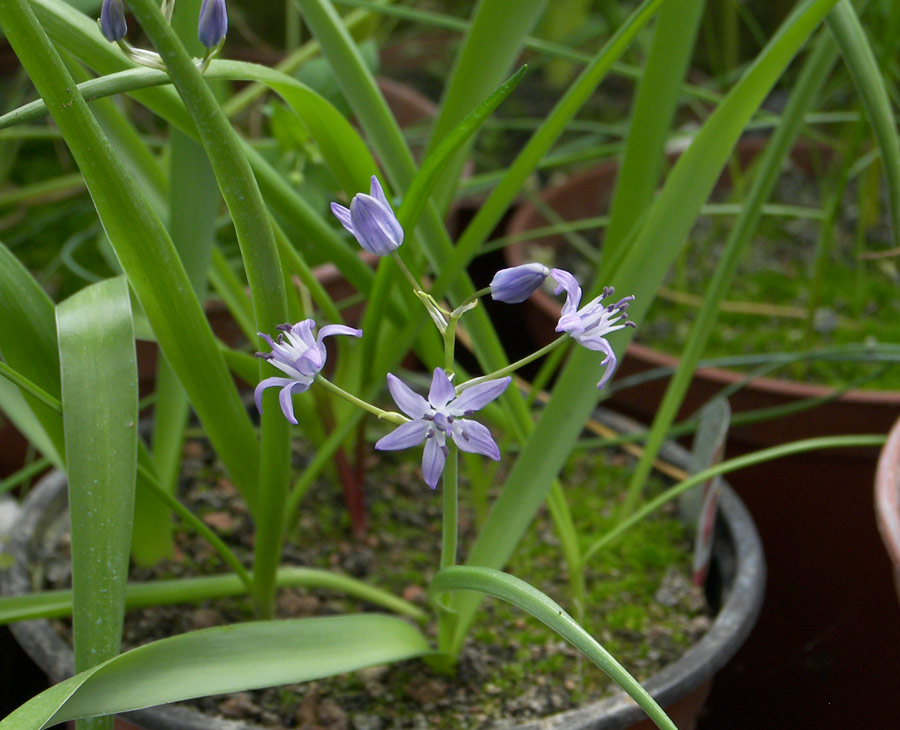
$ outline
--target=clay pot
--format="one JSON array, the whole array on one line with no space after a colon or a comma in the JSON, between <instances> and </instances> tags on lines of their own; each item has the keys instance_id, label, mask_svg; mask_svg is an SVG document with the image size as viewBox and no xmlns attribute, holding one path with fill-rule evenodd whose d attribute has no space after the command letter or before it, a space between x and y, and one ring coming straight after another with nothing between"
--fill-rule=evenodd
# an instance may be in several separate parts
<instances>
[{"instance_id":1,"label":"clay pot","mask_svg":"<svg viewBox=\"0 0 900 730\"><path fill-rule=\"evenodd\" d=\"M890 432L888 439L880 454L875 481L875 505L878 527L894 569L894 578L897 591L900 597L900 419Z\"/></svg>"},{"instance_id":2,"label":"clay pot","mask_svg":"<svg viewBox=\"0 0 900 730\"><path fill-rule=\"evenodd\" d=\"M645 683L646 688L663 704L681 730L693 729L714 675L728 662L750 633L762 604L766 567L758 534L746 509L733 491L725 486L721 497L712 562L706 589L711 606L718 609L710 629L696 645ZM8 549L16 562L12 569L0 572L0 591L6 595L20 595L31 590L31 567L40 560L41 546L52 544L54 531L64 530L67 501L65 475L54 471L30 494ZM634 728L642 730L653 727L633 701L621 693L582 708L519 725L507 730L535 730L548 727L570 730ZM45 620L22 622L10 627L21 645L54 682L71 675L74 663L71 649ZM181 706L162 706L128 713L117 727L123 730L139 727L145 730L261 730L258 726L210 717ZM671 442L664 447L663 458L684 466L689 458L687 452ZM635 429L635 423L603 411L599 418L616 429Z\"/></svg>"},{"instance_id":3,"label":"clay pot","mask_svg":"<svg viewBox=\"0 0 900 730\"><path fill-rule=\"evenodd\" d=\"M851 433L885 433L900 413L900 391L851 390L830 401L789 416L732 429L729 440L746 448L763 448L796 439ZM575 175L542 193L542 200L564 220L573 221L599 215L607 211L611 201L619 162L612 160ZM728 398L734 412L789 405L808 398L826 398L834 393L834 389L782 379L759 377ZM608 402L616 409L643 422L652 420L668 384L668 378L661 378L616 392ZM679 413L679 418L687 417L724 388L742 382L744 375L736 371L718 368L697 369ZM541 346L556 337L555 326L561 312L561 301L538 289L526 303L529 331ZM619 378L658 368L678 367L678 358L633 342L627 349L618 373ZM550 225L534 205L524 205L513 216L505 233L510 236L519 236L533 229ZM799 144L792 154L792 160L803 169L813 171L816 158L825 154L821 149ZM747 165L763 148L765 139L754 137L743 140L736 149L742 165ZM504 249L508 266L530 262L527 243L514 242ZM549 236L530 243L557 249L565 244L562 236ZM719 188L731 185L727 170L716 183Z\"/></svg>"}]
</instances>

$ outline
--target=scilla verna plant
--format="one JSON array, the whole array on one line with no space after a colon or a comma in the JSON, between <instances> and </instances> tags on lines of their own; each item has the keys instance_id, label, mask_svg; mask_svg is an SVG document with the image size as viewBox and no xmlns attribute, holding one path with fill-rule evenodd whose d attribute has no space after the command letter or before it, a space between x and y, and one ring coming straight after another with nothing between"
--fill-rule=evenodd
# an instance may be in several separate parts
<instances>
[{"instance_id":1,"label":"scilla verna plant","mask_svg":"<svg viewBox=\"0 0 900 730\"><path fill-rule=\"evenodd\" d=\"M741 133L782 73L827 15L841 38L857 38L853 6L845 0L802 0L714 111L654 197L656 178L625 186L604 255L603 282L615 282L626 298L535 264L497 272L488 288L476 292L465 268L566 127L636 37L659 15L647 90L631 124L635 147L662 155L667 126L656 122L675 102L701 1L644 0L614 29L520 152L457 241L451 241L439 214L450 201L468 140L522 78L521 70L504 82L546 5L542 0L481 0L473 14L422 165L418 168L351 36L368 14L340 16L328 0L294 0L367 139L326 100L285 72L216 58L228 28L224 0L104 1L99 24L60 0L2 0L0 26L42 100L0 117L3 128L51 115L76 164L121 272L55 305L5 246L0 246L1 372L15 387L0 389L0 402L52 463L66 470L72 528L72 590L0 599L0 617L7 621L72 613L77 674L31 700L0 723L1 730L20 730L227 691L304 681L419 656L450 672L484 595L500 597L539 618L584 652L627 690L661 728L674 727L647 693L554 601L502 570L541 504L549 500L572 583L573 605L581 603L585 554L568 523L566 497L556 479L630 335L628 323L642 317ZM421 608L344 575L280 565L282 542L309 486L368 414L395 426L374 448L422 450L424 480L440 492L444 507L440 566L428 589L439 634L436 648L406 619L429 620ZM350 205L332 210L365 250L383 258L373 273L349 244L230 123L250 97L238 94L220 105L207 84L211 80L250 81L279 95L300 135L309 135ZM251 514L256 530L249 568L175 495L181 441L189 405ZM118 655L124 607L238 594L250 595L258 621L171 637ZM502 490L462 565L456 565L456 515L459 450L492 459L499 456L488 414L520 445ZM517 303L548 278L566 298L556 342L511 364L479 299ZM138 585L127 584L129 549L137 562L151 562L171 553L172 513L207 539L230 570L226 575ZM272 621L276 588L299 585L334 588L406 618L372 613ZM107 107L89 108L86 99L131 93L172 130L166 177L132 125ZM538 420L509 379L516 368L568 343L574 347ZM156 341L162 354L152 444L139 440L134 330ZM215 339L201 307L208 275L248 335L260 334L271 349L257 360ZM335 264L368 301L360 327L350 327L311 273L305 257L312 253ZM247 282L239 281L213 243L220 194L226 205ZM320 436L311 462L294 481L290 449L292 422ZM400 360L413 349L433 373L426 396L396 377ZM454 355L461 318L482 376L468 377ZM255 384L260 426L254 425L231 375ZM127 45L126 7L154 50ZM78 84L57 47L99 74ZM626 169L651 172L660 167L633 153ZM627 511L617 534L660 502ZM326 342L336 344L335 373L325 378ZM379 407L386 385L399 411ZM303 282L308 298L285 285Z\"/></svg>"}]
</instances>

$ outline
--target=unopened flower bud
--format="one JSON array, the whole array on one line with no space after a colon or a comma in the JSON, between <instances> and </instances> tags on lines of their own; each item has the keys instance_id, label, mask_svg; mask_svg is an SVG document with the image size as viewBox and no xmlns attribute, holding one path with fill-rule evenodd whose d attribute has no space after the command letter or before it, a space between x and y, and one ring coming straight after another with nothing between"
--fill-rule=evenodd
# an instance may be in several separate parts
<instances>
[{"instance_id":1,"label":"unopened flower bud","mask_svg":"<svg viewBox=\"0 0 900 730\"><path fill-rule=\"evenodd\" d=\"M497 271L490 284L492 300L508 303L519 303L525 301L533 292L539 288L550 274L549 268L541 264L531 263Z\"/></svg>"},{"instance_id":2,"label":"unopened flower bud","mask_svg":"<svg viewBox=\"0 0 900 730\"><path fill-rule=\"evenodd\" d=\"M331 203L331 210L341 223L356 239L365 250L380 256L389 255L403 243L404 232L375 175L371 177L370 194L359 193L353 197L349 209L336 203Z\"/></svg>"},{"instance_id":3,"label":"unopened flower bud","mask_svg":"<svg viewBox=\"0 0 900 730\"><path fill-rule=\"evenodd\" d=\"M228 20L225 0L203 0L200 11L198 29L198 38L206 48L215 48L225 37L228 27Z\"/></svg>"},{"instance_id":4,"label":"unopened flower bud","mask_svg":"<svg viewBox=\"0 0 900 730\"><path fill-rule=\"evenodd\" d=\"M116 42L121 40L125 35L127 31L127 27L122 0L103 0L101 9L100 24L101 31L105 38L111 42Z\"/></svg>"}]
</instances>

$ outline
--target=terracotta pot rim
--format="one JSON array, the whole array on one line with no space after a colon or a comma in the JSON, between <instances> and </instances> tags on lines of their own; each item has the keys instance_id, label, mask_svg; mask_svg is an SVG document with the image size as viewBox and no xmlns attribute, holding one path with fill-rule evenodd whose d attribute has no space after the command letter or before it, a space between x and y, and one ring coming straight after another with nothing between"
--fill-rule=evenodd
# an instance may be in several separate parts
<instances>
[{"instance_id":1,"label":"terracotta pot rim","mask_svg":"<svg viewBox=\"0 0 900 730\"><path fill-rule=\"evenodd\" d=\"M880 453L876 473L874 494L877 521L879 529L888 552L896 569L900 569L900 419L898 419Z\"/></svg>"},{"instance_id":2,"label":"terracotta pot rim","mask_svg":"<svg viewBox=\"0 0 900 730\"><path fill-rule=\"evenodd\" d=\"M754 389L772 394L793 397L797 399L814 398L825 398L835 393L835 389L827 386L802 383L783 378L758 377L750 381ZM611 159L576 173L557 184L546 189L541 195L542 200L552 204L555 200L572 195L572 190L582 187L586 181L593 181L598 178L609 177L613 181L619 164L617 160ZM893 405L900 406L900 390L874 390L852 389L841 394L834 400L845 403ZM679 358L646 345L631 342L626 349L626 356L655 367L678 367ZM529 202L519 208L511 219L507 229L507 236L520 235L537 226L537 221L543 219L536 207ZM745 374L724 368L700 368L695 374L726 386L743 381ZM529 299L542 313L553 319L558 319L563 304L538 288ZM527 263L526 251L527 241L514 241L504 248L504 255L509 265L514 266ZM752 137L743 139L740 143L757 152L764 140Z\"/></svg>"}]
</instances>

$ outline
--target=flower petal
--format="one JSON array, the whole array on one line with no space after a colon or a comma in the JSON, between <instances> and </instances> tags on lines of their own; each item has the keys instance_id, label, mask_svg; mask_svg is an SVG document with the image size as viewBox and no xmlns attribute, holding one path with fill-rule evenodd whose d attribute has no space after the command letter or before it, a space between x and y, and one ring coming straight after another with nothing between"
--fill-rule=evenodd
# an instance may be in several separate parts
<instances>
[{"instance_id":1,"label":"flower petal","mask_svg":"<svg viewBox=\"0 0 900 730\"><path fill-rule=\"evenodd\" d=\"M309 384L298 381L292 381L282 389L279 394L279 402L283 413L286 419L292 424L297 425L298 421L294 415L292 395L295 393L300 393L305 391L309 388Z\"/></svg>"},{"instance_id":2,"label":"flower petal","mask_svg":"<svg viewBox=\"0 0 900 730\"><path fill-rule=\"evenodd\" d=\"M469 414L479 410L503 393L511 381L511 377L506 377L481 383L465 390L450 404L449 411L451 415L458 416Z\"/></svg>"},{"instance_id":3,"label":"flower petal","mask_svg":"<svg viewBox=\"0 0 900 730\"><path fill-rule=\"evenodd\" d=\"M356 337L361 337L363 333L361 329L352 328L344 325L333 324L331 325L326 325L319 330L317 341L321 344L324 337L336 335L346 335Z\"/></svg>"},{"instance_id":4,"label":"flower petal","mask_svg":"<svg viewBox=\"0 0 900 730\"><path fill-rule=\"evenodd\" d=\"M420 419L431 410L428 402L420 395L411 390L409 387L390 372L387 376L388 387L393 398L398 407L408 416L414 419Z\"/></svg>"},{"instance_id":5,"label":"flower petal","mask_svg":"<svg viewBox=\"0 0 900 730\"><path fill-rule=\"evenodd\" d=\"M427 438L423 454L422 468L425 481L430 488L434 489L439 481L443 471L446 459L445 444L439 443L437 435Z\"/></svg>"},{"instance_id":6,"label":"flower petal","mask_svg":"<svg viewBox=\"0 0 900 730\"><path fill-rule=\"evenodd\" d=\"M490 282L491 295L493 300L508 303L520 303L529 298L531 294L539 288L550 273L547 267L538 263L530 263L497 271Z\"/></svg>"},{"instance_id":7,"label":"flower petal","mask_svg":"<svg viewBox=\"0 0 900 730\"><path fill-rule=\"evenodd\" d=\"M458 419L453 422L452 435L453 441L461 451L482 454L496 461L500 459L499 449L490 432L484 425L473 420L463 419Z\"/></svg>"},{"instance_id":8,"label":"flower petal","mask_svg":"<svg viewBox=\"0 0 900 730\"><path fill-rule=\"evenodd\" d=\"M431 385L428 397L428 401L434 409L442 409L456 396L456 392L449 378L442 368L435 368Z\"/></svg>"},{"instance_id":9,"label":"flower petal","mask_svg":"<svg viewBox=\"0 0 900 730\"><path fill-rule=\"evenodd\" d=\"M422 420L412 420L400 425L389 434L378 440L375 445L374 449L389 451L406 449L420 444L425 438L427 432L431 425L429 422Z\"/></svg>"},{"instance_id":10,"label":"flower petal","mask_svg":"<svg viewBox=\"0 0 900 730\"><path fill-rule=\"evenodd\" d=\"M392 207L388 201L381 185L376 175L372 175L370 181L370 196L374 198L384 205L385 208L392 210Z\"/></svg>"},{"instance_id":11,"label":"flower petal","mask_svg":"<svg viewBox=\"0 0 900 730\"><path fill-rule=\"evenodd\" d=\"M341 223L346 230L355 235L351 217L351 214L349 209L333 201L330 206L332 212Z\"/></svg>"},{"instance_id":12,"label":"flower petal","mask_svg":"<svg viewBox=\"0 0 900 730\"><path fill-rule=\"evenodd\" d=\"M293 379L278 377L271 377L261 381L256 387L254 393L254 397L257 409L259 413L263 413L262 404L262 399L263 391L269 387L284 386L294 382Z\"/></svg>"},{"instance_id":13,"label":"flower petal","mask_svg":"<svg viewBox=\"0 0 900 730\"><path fill-rule=\"evenodd\" d=\"M582 290L578 282L572 274L564 270L553 268L550 272L550 277L558 283L554 293L558 294L565 289L567 296L566 301L562 309L562 315L565 316L576 311L580 303L582 295Z\"/></svg>"},{"instance_id":14,"label":"flower petal","mask_svg":"<svg viewBox=\"0 0 900 730\"><path fill-rule=\"evenodd\" d=\"M360 193L355 196L351 202L350 211L354 235L361 246L368 251L380 256L388 255L399 247L403 243L404 233L391 208L372 196Z\"/></svg>"}]
</instances>

